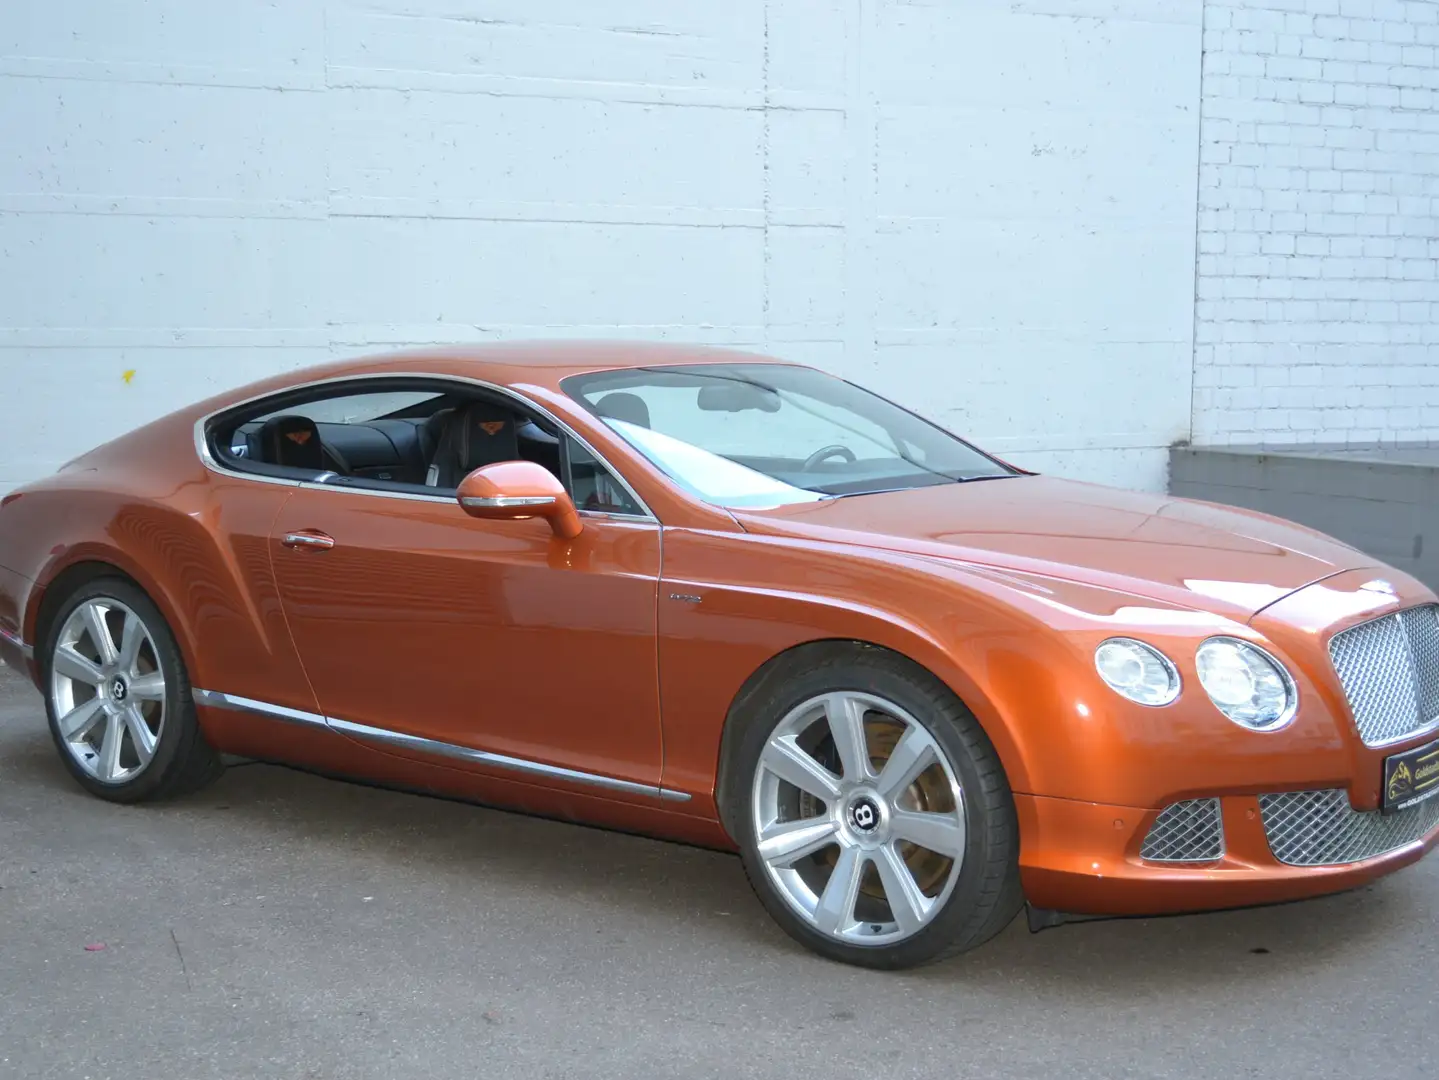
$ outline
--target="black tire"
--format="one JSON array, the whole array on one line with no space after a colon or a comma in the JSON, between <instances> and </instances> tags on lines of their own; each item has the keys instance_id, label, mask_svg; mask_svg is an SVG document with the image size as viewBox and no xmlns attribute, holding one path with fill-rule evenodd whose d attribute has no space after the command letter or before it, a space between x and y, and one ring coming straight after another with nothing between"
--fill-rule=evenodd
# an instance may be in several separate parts
<instances>
[{"instance_id":1,"label":"black tire","mask_svg":"<svg viewBox=\"0 0 1439 1080\"><path fill-rule=\"evenodd\" d=\"M925 669L887 650L857 645L839 644L813 647L766 677L730 719L736 727L728 741L721 815L740 849L746 874L762 905L788 934L812 951L835 961L876 969L899 970L944 960L982 945L1009 925L1024 905L1018 870L1019 832L1012 794L997 754L979 723L953 692ZM909 712L940 745L962 786L967 827L964 859L950 895L930 921L906 940L880 945L853 944L825 934L802 919L776 889L758 852L751 793L761 755L771 733L788 712L813 697L835 691L857 691L885 698Z\"/></svg>"},{"instance_id":2,"label":"black tire","mask_svg":"<svg viewBox=\"0 0 1439 1080\"><path fill-rule=\"evenodd\" d=\"M50 731L63 763L79 785L94 796L115 803L130 804L167 799L195 792L215 781L225 771L220 755L206 742L198 724L187 671L172 631L158 608L141 589L123 578L103 577L88 580L63 600L50 620L38 652ZM52 692L51 666L60 633L70 615L83 604L96 598L118 601L140 617L148 633L165 683L164 720L150 762L135 776L119 783L106 783L87 773L74 758L62 738Z\"/></svg>"}]
</instances>

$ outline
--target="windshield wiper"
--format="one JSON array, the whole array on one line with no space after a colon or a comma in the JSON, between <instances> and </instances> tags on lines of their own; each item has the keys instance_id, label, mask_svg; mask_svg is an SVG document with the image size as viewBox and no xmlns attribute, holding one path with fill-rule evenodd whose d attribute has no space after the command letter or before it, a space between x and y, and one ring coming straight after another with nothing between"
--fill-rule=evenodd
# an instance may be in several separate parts
<instances>
[{"instance_id":1,"label":"windshield wiper","mask_svg":"<svg viewBox=\"0 0 1439 1080\"><path fill-rule=\"evenodd\" d=\"M907 485L885 488L867 489L837 493L829 496L831 498L846 498L856 496L888 493L904 491L924 490L932 487L945 486L941 484L924 484L922 485ZM967 483L1012 478L1023 474L983 474L974 476L950 478L952 483Z\"/></svg>"}]
</instances>

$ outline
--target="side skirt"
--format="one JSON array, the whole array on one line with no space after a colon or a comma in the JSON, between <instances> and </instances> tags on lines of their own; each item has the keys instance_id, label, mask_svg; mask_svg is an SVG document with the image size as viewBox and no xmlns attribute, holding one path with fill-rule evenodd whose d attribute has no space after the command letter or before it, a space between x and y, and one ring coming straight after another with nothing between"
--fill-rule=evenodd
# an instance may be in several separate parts
<instances>
[{"instance_id":1,"label":"side skirt","mask_svg":"<svg viewBox=\"0 0 1439 1080\"><path fill-rule=\"evenodd\" d=\"M613 777L560 767L527 759L494 753L294 709L236 695L196 688L192 692L195 702L205 706L252 713L305 726L318 727L385 748L396 748L458 760L511 772L655 798L662 801L685 802L691 799L690 794L658 786L646 785Z\"/></svg>"}]
</instances>

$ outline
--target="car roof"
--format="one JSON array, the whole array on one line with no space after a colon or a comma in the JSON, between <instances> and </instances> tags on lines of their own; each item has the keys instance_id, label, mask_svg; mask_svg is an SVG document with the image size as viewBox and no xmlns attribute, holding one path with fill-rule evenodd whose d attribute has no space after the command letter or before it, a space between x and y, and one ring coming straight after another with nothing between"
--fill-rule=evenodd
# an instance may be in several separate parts
<instances>
[{"instance_id":1,"label":"car roof","mask_svg":"<svg viewBox=\"0 0 1439 1080\"><path fill-rule=\"evenodd\" d=\"M726 363L802 366L778 358L735 348L639 341L530 340L491 343L433 346L373 353L294 368L230 389L179 410L192 423L199 417L311 384L333 380L384 375L439 376L474 380L514 389L536 388L562 394L561 380L575 374L656 366Z\"/></svg>"},{"instance_id":2,"label":"car roof","mask_svg":"<svg viewBox=\"0 0 1439 1080\"><path fill-rule=\"evenodd\" d=\"M616 340L590 341L563 340L551 341L534 340L430 347L377 353L290 373L300 382L323 372L324 377L392 371L420 371L478 378L501 385L535 384L557 389L560 381L574 374L652 366L725 363L756 363L794 365L789 361L740 349L688 344Z\"/></svg>"}]
</instances>

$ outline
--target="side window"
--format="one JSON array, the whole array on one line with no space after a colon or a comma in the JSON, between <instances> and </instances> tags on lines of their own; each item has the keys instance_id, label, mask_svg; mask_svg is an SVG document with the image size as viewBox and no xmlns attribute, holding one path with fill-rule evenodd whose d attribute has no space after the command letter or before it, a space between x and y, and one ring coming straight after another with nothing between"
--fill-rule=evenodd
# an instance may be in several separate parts
<instances>
[{"instance_id":1,"label":"side window","mask_svg":"<svg viewBox=\"0 0 1439 1080\"><path fill-rule=\"evenodd\" d=\"M436 391L374 391L365 393L353 393L319 399L289 408L262 414L255 418L255 422L262 422L276 415L299 413L318 423L364 423L380 419L394 413L404 413L425 402L438 402L439 396Z\"/></svg>"},{"instance_id":2,"label":"side window","mask_svg":"<svg viewBox=\"0 0 1439 1080\"><path fill-rule=\"evenodd\" d=\"M609 513L639 515L643 512L626 490L605 467L586 449L574 440L567 438L566 444L571 476L571 496L578 509Z\"/></svg>"},{"instance_id":3,"label":"side window","mask_svg":"<svg viewBox=\"0 0 1439 1080\"><path fill-rule=\"evenodd\" d=\"M481 396L461 384L399 390L371 383L374 389L337 388L330 395L283 404L260 403L215 432L214 452L233 469L300 479L321 479L329 486L446 495L473 469L502 461L527 460L539 464L565 483L578 509L639 516L645 513L606 467L572 438L510 400Z\"/></svg>"},{"instance_id":4,"label":"side window","mask_svg":"<svg viewBox=\"0 0 1439 1080\"><path fill-rule=\"evenodd\" d=\"M247 417L228 433L228 456L295 474L329 474L354 481L411 484L423 484L434 441L429 419L446 403L446 395L437 390L375 390L371 392L347 392L267 409Z\"/></svg>"}]
</instances>

